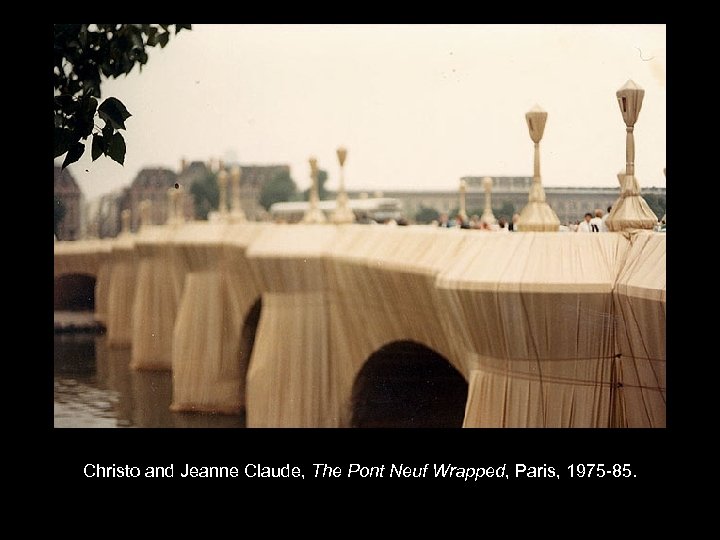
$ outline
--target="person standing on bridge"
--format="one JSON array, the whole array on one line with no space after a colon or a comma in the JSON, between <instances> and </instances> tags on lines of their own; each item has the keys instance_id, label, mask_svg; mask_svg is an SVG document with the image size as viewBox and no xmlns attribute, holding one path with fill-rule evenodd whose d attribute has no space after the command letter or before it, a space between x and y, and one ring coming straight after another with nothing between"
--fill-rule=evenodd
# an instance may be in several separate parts
<instances>
[{"instance_id":1,"label":"person standing on bridge","mask_svg":"<svg viewBox=\"0 0 720 540\"><path fill-rule=\"evenodd\" d=\"M602 217L602 226L600 229L601 232L609 232L609 230L606 223L608 216L609 216L612 209L612 206L608 206L607 209L607 213L603 216Z\"/></svg>"},{"instance_id":2,"label":"person standing on bridge","mask_svg":"<svg viewBox=\"0 0 720 540\"><path fill-rule=\"evenodd\" d=\"M595 217L591 219L590 223L590 227L592 232L607 232L607 229L604 230L605 225L603 221L603 211L600 209L595 209Z\"/></svg>"},{"instance_id":3,"label":"person standing on bridge","mask_svg":"<svg viewBox=\"0 0 720 540\"><path fill-rule=\"evenodd\" d=\"M588 213L585 214L584 219L579 225L577 229L577 232L581 233L588 232L592 232L591 228L590 223L592 219L592 214L588 212Z\"/></svg>"}]
</instances>

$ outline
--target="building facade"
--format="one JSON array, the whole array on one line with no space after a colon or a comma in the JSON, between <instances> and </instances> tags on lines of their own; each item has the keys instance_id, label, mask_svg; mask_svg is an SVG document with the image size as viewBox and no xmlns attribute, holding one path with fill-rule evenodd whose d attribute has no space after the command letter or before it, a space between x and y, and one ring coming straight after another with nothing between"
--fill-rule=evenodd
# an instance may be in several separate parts
<instances>
[{"instance_id":1,"label":"building facade","mask_svg":"<svg viewBox=\"0 0 720 540\"><path fill-rule=\"evenodd\" d=\"M163 224L167 222L169 205L168 192L176 183L183 193L183 211L186 221L195 219L195 206L191 189L194 183L202 181L217 173L218 166L224 166L229 172L234 164L223 165L218 162L188 161L182 159L178 173L168 168L159 167L142 169L129 186L104 195L83 206L83 212L86 223L85 235L104 238L117 236L121 229L121 212L127 208L131 213L131 231L138 231L140 221L140 203L146 200L151 202L150 220L152 224ZM258 220L269 219L269 214L258 202L264 185L277 174L290 174L289 165L240 165L241 171L240 193L241 205L248 220ZM227 200L229 205L231 200L231 182L228 182ZM72 228L76 237L80 237L81 229L79 225ZM64 188L67 198L72 195L68 192L76 189L69 185ZM56 194L58 190L58 174L56 170ZM73 210L70 215L77 215Z\"/></svg>"},{"instance_id":2,"label":"building facade","mask_svg":"<svg viewBox=\"0 0 720 540\"><path fill-rule=\"evenodd\" d=\"M56 228L56 235L58 240L76 240L81 237L82 213L81 209L82 199L82 193L76 181L67 168L63 170L58 166L54 166L54 204L62 208L62 210L56 209L56 213L59 210L63 215Z\"/></svg>"},{"instance_id":3,"label":"building facade","mask_svg":"<svg viewBox=\"0 0 720 540\"><path fill-rule=\"evenodd\" d=\"M241 172L240 191L241 206L248 220L261 220L269 218L269 214L259 203L262 190L264 185L274 177L279 174L285 174L290 175L290 167L287 165L240 165ZM228 193L228 201L230 201L230 196Z\"/></svg>"},{"instance_id":4,"label":"building facade","mask_svg":"<svg viewBox=\"0 0 720 540\"><path fill-rule=\"evenodd\" d=\"M144 168L138 174L128 189L127 206L131 212L131 231L138 231L140 222L140 204L144 201L150 201L150 222L155 225L165 224L169 216L169 204L168 191L177 184L179 189L181 176L167 168ZM184 196L183 201L183 214L186 220L192 220L194 216L194 206L188 185L182 184Z\"/></svg>"}]
</instances>

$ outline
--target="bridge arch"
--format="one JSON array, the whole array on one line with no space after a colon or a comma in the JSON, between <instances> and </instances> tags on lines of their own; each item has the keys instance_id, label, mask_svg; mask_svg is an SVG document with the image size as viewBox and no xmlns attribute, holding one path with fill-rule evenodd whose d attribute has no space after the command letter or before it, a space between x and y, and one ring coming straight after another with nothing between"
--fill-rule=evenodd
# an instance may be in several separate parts
<instances>
[{"instance_id":1,"label":"bridge arch","mask_svg":"<svg viewBox=\"0 0 720 540\"><path fill-rule=\"evenodd\" d=\"M240 390L242 409L246 409L246 396L247 376L253 351L262 309L262 298L260 295L246 312L243 319L243 323L240 334L239 360L240 378Z\"/></svg>"},{"instance_id":2,"label":"bridge arch","mask_svg":"<svg viewBox=\"0 0 720 540\"><path fill-rule=\"evenodd\" d=\"M351 398L351 427L378 427L397 428L406 427L429 428L462 427L469 385L462 374L455 369L447 359L429 347L414 341L403 340L389 343L372 353L365 362L354 380Z\"/></svg>"},{"instance_id":3,"label":"bridge arch","mask_svg":"<svg viewBox=\"0 0 720 540\"><path fill-rule=\"evenodd\" d=\"M88 273L63 273L55 277L54 282L54 310L59 311L93 311L95 308L95 298L96 276Z\"/></svg>"}]
</instances>

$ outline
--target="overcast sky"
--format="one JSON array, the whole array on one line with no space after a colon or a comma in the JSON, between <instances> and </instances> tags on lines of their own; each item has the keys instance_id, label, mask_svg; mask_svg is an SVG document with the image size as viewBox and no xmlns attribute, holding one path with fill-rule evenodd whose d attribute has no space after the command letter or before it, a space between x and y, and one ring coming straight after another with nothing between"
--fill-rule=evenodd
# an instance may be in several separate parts
<instances>
[{"instance_id":1,"label":"overcast sky","mask_svg":"<svg viewBox=\"0 0 720 540\"><path fill-rule=\"evenodd\" d=\"M335 148L347 146L346 182L349 189L456 189L462 175L532 175L532 144L523 114L538 103L549 115L541 147L543 183L552 186L614 186L625 159L625 129L614 93L630 78L646 90L636 129L636 174L642 186L665 186L666 106L665 78L666 50L665 25L193 25L193 30L172 37L166 49L153 50L143 72L103 83L103 96L119 97L133 115L126 123L127 156L124 167L104 157L93 163L88 154L70 168L88 199L128 185L143 166L163 166L178 170L181 156L190 160L216 157L248 164L289 164L293 178L302 189L309 184L308 156L314 155L329 173L328 188L336 188L338 167Z\"/></svg>"}]
</instances>

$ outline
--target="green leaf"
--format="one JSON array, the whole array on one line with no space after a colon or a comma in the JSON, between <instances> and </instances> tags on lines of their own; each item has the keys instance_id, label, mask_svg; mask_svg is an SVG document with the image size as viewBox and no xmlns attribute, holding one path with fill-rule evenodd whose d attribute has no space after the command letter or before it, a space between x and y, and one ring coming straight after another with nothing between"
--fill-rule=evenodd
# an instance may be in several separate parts
<instances>
[{"instance_id":1,"label":"green leaf","mask_svg":"<svg viewBox=\"0 0 720 540\"><path fill-rule=\"evenodd\" d=\"M112 159L117 162L123 165L126 151L126 145L124 139L120 133L115 133L110 140L107 146L106 154Z\"/></svg>"},{"instance_id":2,"label":"green leaf","mask_svg":"<svg viewBox=\"0 0 720 540\"><path fill-rule=\"evenodd\" d=\"M122 102L115 98L111 97L104 100L102 104L98 107L98 112L101 118L112 125L116 129L125 129L124 121L132 115L126 109Z\"/></svg>"},{"instance_id":3,"label":"green leaf","mask_svg":"<svg viewBox=\"0 0 720 540\"><path fill-rule=\"evenodd\" d=\"M54 133L54 157L56 158L68 151L73 142L75 142L72 131L66 128L55 128Z\"/></svg>"},{"instance_id":4,"label":"green leaf","mask_svg":"<svg viewBox=\"0 0 720 540\"><path fill-rule=\"evenodd\" d=\"M88 137L92 132L94 125L94 117L97 106L97 101L94 97L88 96L83 96L80 101L81 103L81 108L75 116L75 122L77 127L76 131L84 138Z\"/></svg>"},{"instance_id":5,"label":"green leaf","mask_svg":"<svg viewBox=\"0 0 720 540\"><path fill-rule=\"evenodd\" d=\"M114 132L114 128L110 122L106 122L104 127L102 129L102 134L105 140L105 145L109 141L112 136Z\"/></svg>"},{"instance_id":6,"label":"green leaf","mask_svg":"<svg viewBox=\"0 0 720 540\"><path fill-rule=\"evenodd\" d=\"M147 31L148 36L146 44L149 46L155 46L157 43L157 37L158 29L154 27L151 27L148 32Z\"/></svg>"},{"instance_id":7,"label":"green leaf","mask_svg":"<svg viewBox=\"0 0 720 540\"><path fill-rule=\"evenodd\" d=\"M166 33L158 34L157 36L157 40L161 47L162 48L163 48L167 45L169 38L169 32L164 32Z\"/></svg>"},{"instance_id":8,"label":"green leaf","mask_svg":"<svg viewBox=\"0 0 720 540\"><path fill-rule=\"evenodd\" d=\"M94 134L92 142L92 160L95 161L99 157L105 152L105 145L103 136L99 134Z\"/></svg>"},{"instance_id":9,"label":"green leaf","mask_svg":"<svg viewBox=\"0 0 720 540\"><path fill-rule=\"evenodd\" d=\"M190 24L176 24L175 27L176 28L175 33L177 34L183 29L191 30L192 25Z\"/></svg>"},{"instance_id":10,"label":"green leaf","mask_svg":"<svg viewBox=\"0 0 720 540\"><path fill-rule=\"evenodd\" d=\"M61 168L63 169L72 163L78 161L84 152L85 147L83 143L75 142L69 149Z\"/></svg>"}]
</instances>

